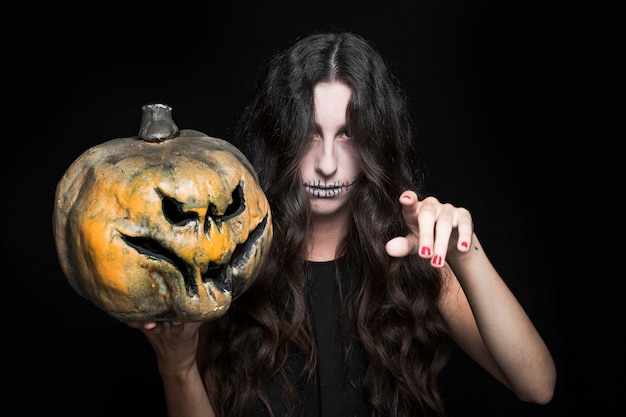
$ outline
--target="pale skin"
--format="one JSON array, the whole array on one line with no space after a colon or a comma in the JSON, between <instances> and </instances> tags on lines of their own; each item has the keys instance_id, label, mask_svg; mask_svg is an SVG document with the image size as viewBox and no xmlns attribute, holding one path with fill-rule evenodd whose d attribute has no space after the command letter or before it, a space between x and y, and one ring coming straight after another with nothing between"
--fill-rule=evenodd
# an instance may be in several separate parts
<instances>
[{"instance_id":1,"label":"pale skin","mask_svg":"<svg viewBox=\"0 0 626 417\"><path fill-rule=\"evenodd\" d=\"M490 262L474 232L471 214L464 208L442 203L432 196L420 201L414 192L406 191L399 197L404 219L411 232L406 236L394 238L385 244L389 256L400 257L415 254L430 260L433 267L441 269L445 282L444 291L439 306L454 341L484 369L524 401L545 404L552 399L556 378L555 365L546 345L520 304ZM337 82L317 84L314 91L316 130L309 149L302 162L300 171L305 189L309 192L313 217L311 240L308 245L308 261L323 261L335 259L336 250L345 233L349 213L347 203L350 197L351 185L360 172L346 127L346 111L352 92L347 85ZM196 362L199 323L149 322L150 323L127 323L145 334L156 353L158 368L162 378L169 417L215 416Z\"/></svg>"}]
</instances>

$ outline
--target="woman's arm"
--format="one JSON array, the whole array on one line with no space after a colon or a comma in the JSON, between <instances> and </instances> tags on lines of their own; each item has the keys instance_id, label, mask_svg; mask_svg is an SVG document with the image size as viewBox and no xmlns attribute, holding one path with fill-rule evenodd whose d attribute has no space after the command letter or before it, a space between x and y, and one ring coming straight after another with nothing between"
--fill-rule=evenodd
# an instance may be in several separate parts
<instances>
[{"instance_id":1,"label":"woman's arm","mask_svg":"<svg viewBox=\"0 0 626 417\"><path fill-rule=\"evenodd\" d=\"M549 403L553 395L556 378L556 369L552 358L543 340L522 307L489 261L475 234L469 252L461 258L449 259L451 269L445 266L443 270L446 280L446 284L440 307L454 340L471 357L497 379L512 390L521 400L541 404Z\"/></svg>"},{"instance_id":2,"label":"woman's arm","mask_svg":"<svg viewBox=\"0 0 626 417\"><path fill-rule=\"evenodd\" d=\"M552 398L556 381L556 369L552 358L544 342L524 310L490 262L473 230L472 217L466 209L440 203L436 198L430 197L419 202L414 192L408 191L400 196L405 221L411 232L407 236L394 238L386 244L388 255L399 257L414 254L430 260L433 266L441 269L445 284L444 291L440 303L440 308L455 342L493 376L508 387L523 401L545 404Z\"/></svg>"},{"instance_id":3,"label":"woman's arm","mask_svg":"<svg viewBox=\"0 0 626 417\"><path fill-rule=\"evenodd\" d=\"M196 361L196 355L199 337L199 330L203 323L155 322L148 323L126 323L130 326L141 330L147 337L156 354L158 367L162 380L167 407L168 417L214 417L215 415Z\"/></svg>"}]
</instances>

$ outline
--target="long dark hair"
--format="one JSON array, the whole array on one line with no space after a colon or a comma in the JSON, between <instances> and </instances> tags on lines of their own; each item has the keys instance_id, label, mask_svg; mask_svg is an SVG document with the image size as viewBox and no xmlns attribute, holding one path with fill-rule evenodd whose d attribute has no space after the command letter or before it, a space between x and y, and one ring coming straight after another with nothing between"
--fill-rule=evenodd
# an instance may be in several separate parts
<instances>
[{"instance_id":1,"label":"long dark hair","mask_svg":"<svg viewBox=\"0 0 626 417\"><path fill-rule=\"evenodd\" d=\"M283 387L285 398L295 400L295 391L284 370L288 357L295 354L304 358L302 378L309 381L315 374L316 354L307 305L307 275L304 269L310 214L298 167L309 142L313 124L313 88L320 81L340 81L351 87L353 93L348 108L347 120L362 173L354 187L348 231L337 253L353 265L350 288L342 304L343 323L349 323L348 333L353 336L347 345L360 344L369 358L361 390L377 416L445 415L438 389L438 376L446 362L450 346L445 327L437 306L442 286L440 272L416 256L397 259L386 255L385 244L390 238L407 234L398 199L403 190L412 189L420 193L421 178L414 162L413 133L404 95L380 55L370 43L354 33L318 33L298 40L273 56L262 75L256 95L243 114L232 142L248 156L254 166L272 209L274 236L269 258L253 286L233 304L224 317L207 327L199 356L213 404L219 416L245 416L259 399L269 404L263 380L273 379Z\"/></svg>"}]
</instances>

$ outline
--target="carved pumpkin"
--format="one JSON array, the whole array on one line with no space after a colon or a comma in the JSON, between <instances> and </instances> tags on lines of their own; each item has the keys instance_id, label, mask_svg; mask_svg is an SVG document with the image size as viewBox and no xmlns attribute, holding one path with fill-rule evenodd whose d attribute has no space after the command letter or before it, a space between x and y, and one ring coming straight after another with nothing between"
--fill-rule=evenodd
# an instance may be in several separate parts
<instances>
[{"instance_id":1,"label":"carved pumpkin","mask_svg":"<svg viewBox=\"0 0 626 417\"><path fill-rule=\"evenodd\" d=\"M111 316L124 321L205 321L220 317L229 308L231 301L248 289L265 259L272 239L272 228L270 207L251 165L242 153L228 142L193 130L179 130L171 119L171 107L158 104L144 106L140 136L109 140L87 150L73 162L57 185L53 217L53 227L57 253L63 272L74 290Z\"/></svg>"}]
</instances>

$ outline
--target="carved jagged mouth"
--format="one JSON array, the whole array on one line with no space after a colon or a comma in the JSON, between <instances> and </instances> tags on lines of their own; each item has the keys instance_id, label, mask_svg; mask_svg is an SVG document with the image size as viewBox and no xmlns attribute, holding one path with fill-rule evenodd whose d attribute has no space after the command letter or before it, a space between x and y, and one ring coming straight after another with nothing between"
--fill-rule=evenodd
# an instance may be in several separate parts
<instances>
[{"instance_id":1,"label":"carved jagged mouth","mask_svg":"<svg viewBox=\"0 0 626 417\"><path fill-rule=\"evenodd\" d=\"M264 234L268 219L267 214L262 221L250 234L246 241L237 245L227 263L221 264L210 262L207 267L202 273L202 283L212 282L220 292L233 291L233 272L237 273L249 263L254 254L258 242ZM131 236L120 234L123 240L140 254L156 261L167 262L175 267L182 275L188 297L193 298L198 296L199 289L195 279L196 266L188 263L171 250L163 246L156 239L139 236Z\"/></svg>"}]
</instances>

